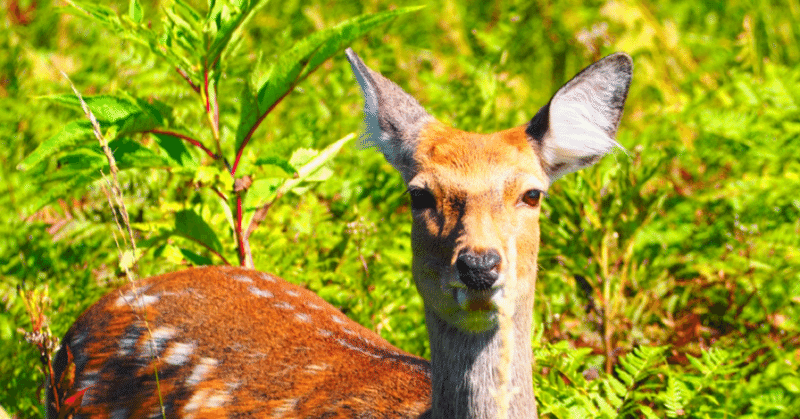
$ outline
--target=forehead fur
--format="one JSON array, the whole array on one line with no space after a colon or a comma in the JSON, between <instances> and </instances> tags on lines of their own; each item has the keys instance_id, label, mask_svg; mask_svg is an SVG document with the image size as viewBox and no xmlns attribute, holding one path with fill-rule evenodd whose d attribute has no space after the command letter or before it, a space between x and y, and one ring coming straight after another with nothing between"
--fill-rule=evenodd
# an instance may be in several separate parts
<instances>
[{"instance_id":1,"label":"forehead fur","mask_svg":"<svg viewBox=\"0 0 800 419\"><path fill-rule=\"evenodd\" d=\"M432 122L425 127L420 134L418 147L414 157L418 165L419 172L439 174L438 178L446 178L458 183L485 182L503 181L502 177L525 175L539 179L543 188L548 187L548 181L538 156L528 139L524 126L489 134L470 133L451 128L437 122Z\"/></svg>"}]
</instances>

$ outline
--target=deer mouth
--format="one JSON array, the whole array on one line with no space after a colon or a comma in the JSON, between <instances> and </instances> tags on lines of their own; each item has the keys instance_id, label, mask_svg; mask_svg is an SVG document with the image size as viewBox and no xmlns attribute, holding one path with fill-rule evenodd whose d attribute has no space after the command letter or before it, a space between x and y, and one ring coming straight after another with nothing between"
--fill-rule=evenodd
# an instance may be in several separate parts
<instances>
[{"instance_id":1,"label":"deer mouth","mask_svg":"<svg viewBox=\"0 0 800 419\"><path fill-rule=\"evenodd\" d=\"M472 290L459 287L453 287L453 298L461 309L468 312L483 311L497 311L498 307L498 301L502 298L503 292L501 288L495 288L484 290Z\"/></svg>"}]
</instances>

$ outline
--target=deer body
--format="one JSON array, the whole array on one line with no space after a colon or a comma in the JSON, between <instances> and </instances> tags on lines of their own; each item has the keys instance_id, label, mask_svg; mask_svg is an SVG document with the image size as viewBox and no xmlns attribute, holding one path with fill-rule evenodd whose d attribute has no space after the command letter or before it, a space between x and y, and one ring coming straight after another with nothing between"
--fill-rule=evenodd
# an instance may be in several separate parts
<instances>
[{"instance_id":1,"label":"deer body","mask_svg":"<svg viewBox=\"0 0 800 419\"><path fill-rule=\"evenodd\" d=\"M107 296L86 312L68 332L57 360L57 378L70 369L70 356L74 361L74 377L47 393L61 401L86 389L78 414L93 417L160 417L153 365L157 365L166 417L374 417L495 418L504 411L509 418L536 418L531 371L531 329L539 243L540 201L551 183L563 175L594 163L617 144L614 140L631 77L631 59L618 53L593 64L567 83L526 125L492 134L467 133L446 126L432 118L412 96L367 66L349 49L347 55L365 99L366 140L379 148L404 179L411 199L412 219L413 278L424 302L431 352L431 363L403 352L370 331L349 320L313 293L266 274L235 268L200 268L144 280ZM510 328L502 329L503 318L509 319ZM149 332L141 319L148 318Z\"/></svg>"},{"instance_id":2,"label":"deer body","mask_svg":"<svg viewBox=\"0 0 800 419\"><path fill-rule=\"evenodd\" d=\"M167 418L285 417L414 417L428 408L429 366L427 361L398 350L375 333L354 322L312 292L270 275L246 269L227 267L202 267L146 279L107 295L81 316L64 338L64 345L56 360L56 370L66 369L69 351L75 366L75 390L86 389L78 417L104 418L129 417L143 418L160 417L159 391L155 379L156 368ZM382 413L371 416L364 414L376 411L376 405ZM70 389L60 389L64 398Z\"/></svg>"}]
</instances>

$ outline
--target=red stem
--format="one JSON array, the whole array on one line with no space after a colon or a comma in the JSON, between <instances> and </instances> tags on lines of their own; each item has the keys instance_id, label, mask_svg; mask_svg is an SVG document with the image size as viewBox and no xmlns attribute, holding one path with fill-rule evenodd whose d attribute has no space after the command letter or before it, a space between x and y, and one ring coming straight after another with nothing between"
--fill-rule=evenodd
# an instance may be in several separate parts
<instances>
[{"instance_id":1,"label":"red stem","mask_svg":"<svg viewBox=\"0 0 800 419\"><path fill-rule=\"evenodd\" d=\"M194 139L186 135L174 132L158 129L154 129L147 132L156 134L160 134L173 136L188 142L204 151L206 154L216 160L220 157L214 153L197 140Z\"/></svg>"},{"instance_id":2,"label":"red stem","mask_svg":"<svg viewBox=\"0 0 800 419\"><path fill-rule=\"evenodd\" d=\"M220 253L214 250L208 246L202 243L194 241L221 259L225 265L229 266L231 265L229 261Z\"/></svg>"},{"instance_id":3,"label":"red stem","mask_svg":"<svg viewBox=\"0 0 800 419\"><path fill-rule=\"evenodd\" d=\"M208 72L206 71L205 70L203 74L204 78L204 83L203 87L205 94L206 102L205 104L206 108L206 112L210 112L210 96L208 90Z\"/></svg>"},{"instance_id":4,"label":"red stem","mask_svg":"<svg viewBox=\"0 0 800 419\"><path fill-rule=\"evenodd\" d=\"M227 200L227 197L220 191L215 187L211 187L212 191L216 193L221 199L226 200Z\"/></svg>"},{"instance_id":5,"label":"red stem","mask_svg":"<svg viewBox=\"0 0 800 419\"><path fill-rule=\"evenodd\" d=\"M190 86L195 92L199 94L201 91L199 86L195 85L188 75L185 71L178 67L176 67L176 70L181 76Z\"/></svg>"},{"instance_id":6,"label":"red stem","mask_svg":"<svg viewBox=\"0 0 800 419\"><path fill-rule=\"evenodd\" d=\"M273 109L293 90L293 86L292 88L287 90L278 100L274 102L264 114L260 116L256 122L251 128L246 135L242 143L237 151L234 163L231 170L232 175L235 175L235 173L244 150L245 146L247 145L255 131L266 116L270 114Z\"/></svg>"},{"instance_id":7,"label":"red stem","mask_svg":"<svg viewBox=\"0 0 800 419\"><path fill-rule=\"evenodd\" d=\"M236 226L236 233L238 244L240 264L241 266L245 266L245 256L244 239L242 235L242 221L243 217L242 210L242 199L241 195L237 192L237 203Z\"/></svg>"}]
</instances>

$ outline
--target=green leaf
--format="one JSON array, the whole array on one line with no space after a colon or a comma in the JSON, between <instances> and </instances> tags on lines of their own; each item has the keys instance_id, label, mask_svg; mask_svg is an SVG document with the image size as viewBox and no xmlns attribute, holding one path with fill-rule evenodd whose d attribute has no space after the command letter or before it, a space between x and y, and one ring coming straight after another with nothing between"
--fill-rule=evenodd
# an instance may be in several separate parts
<instances>
[{"instance_id":1,"label":"green leaf","mask_svg":"<svg viewBox=\"0 0 800 419\"><path fill-rule=\"evenodd\" d=\"M660 419L650 407L646 405L643 404L638 406L639 409L644 415L647 419Z\"/></svg>"},{"instance_id":2,"label":"green leaf","mask_svg":"<svg viewBox=\"0 0 800 419\"><path fill-rule=\"evenodd\" d=\"M189 261L192 265L197 266L206 266L213 265L212 260L204 256L198 254L190 250L183 248L179 248L179 251L184 258Z\"/></svg>"},{"instance_id":3,"label":"green leaf","mask_svg":"<svg viewBox=\"0 0 800 419\"><path fill-rule=\"evenodd\" d=\"M144 147L138 142L128 138L120 138L109 143L109 147L112 152L120 170L132 168L142 168L165 167L171 166L174 161L161 157L148 148Z\"/></svg>"},{"instance_id":4,"label":"green leaf","mask_svg":"<svg viewBox=\"0 0 800 419\"><path fill-rule=\"evenodd\" d=\"M255 3L247 0L219 0L214 3L204 26L203 31L206 38L211 38L210 42L207 44L204 62L205 68L212 69L217 66L219 58L231 41L236 39L239 33L238 29L242 26L245 21L249 19L255 9L266 4L266 1L256 2Z\"/></svg>"},{"instance_id":5,"label":"green leaf","mask_svg":"<svg viewBox=\"0 0 800 419\"><path fill-rule=\"evenodd\" d=\"M789 392L795 394L800 393L800 378L793 376L783 376L779 381L782 386Z\"/></svg>"},{"instance_id":6,"label":"green leaf","mask_svg":"<svg viewBox=\"0 0 800 419\"><path fill-rule=\"evenodd\" d=\"M151 233L160 233L162 234L169 231L173 230L173 225L170 221L164 220L158 220L160 221L134 222L130 224L132 228L142 232Z\"/></svg>"},{"instance_id":7,"label":"green leaf","mask_svg":"<svg viewBox=\"0 0 800 419\"><path fill-rule=\"evenodd\" d=\"M295 175L297 171L293 165L289 161L279 157L275 156L271 156L257 159L254 164L257 166L267 165L271 165L279 168L283 170L287 175L291 176Z\"/></svg>"},{"instance_id":8,"label":"green leaf","mask_svg":"<svg viewBox=\"0 0 800 419\"><path fill-rule=\"evenodd\" d=\"M127 134L152 130L163 123L163 118L159 109L142 101L134 101L124 98L109 96L95 96L83 98L86 104L98 120L101 128L112 134L110 140ZM54 154L92 141L96 142L91 123L87 121L74 121L67 124L59 133L45 141L38 147L17 166L19 170L26 170ZM75 95L55 95L42 98L80 109L80 101Z\"/></svg>"},{"instance_id":9,"label":"green leaf","mask_svg":"<svg viewBox=\"0 0 800 419\"><path fill-rule=\"evenodd\" d=\"M667 410L668 417L676 417L684 415L684 411L685 403L688 397L689 392L684 383L679 380L673 375L668 377L667 389L664 395L664 403Z\"/></svg>"},{"instance_id":10,"label":"green leaf","mask_svg":"<svg viewBox=\"0 0 800 419\"><path fill-rule=\"evenodd\" d=\"M613 393L610 392L609 395L614 394L620 397L624 397L628 392L628 388L613 376L608 376L606 381L610 387L613 391Z\"/></svg>"},{"instance_id":11,"label":"green leaf","mask_svg":"<svg viewBox=\"0 0 800 419\"><path fill-rule=\"evenodd\" d=\"M136 0L130 0L129 5L129 15L130 19L136 23L141 23L143 16L143 11L140 3Z\"/></svg>"},{"instance_id":12,"label":"green leaf","mask_svg":"<svg viewBox=\"0 0 800 419\"><path fill-rule=\"evenodd\" d=\"M284 181L282 178L272 178L256 179L248 189L243 204L245 211L252 211L266 203L273 201L279 188Z\"/></svg>"},{"instance_id":13,"label":"green leaf","mask_svg":"<svg viewBox=\"0 0 800 419\"><path fill-rule=\"evenodd\" d=\"M97 177L97 171L108 168L108 161L104 154L100 151L99 147L82 147L58 157L58 165L62 167L50 175L50 179L59 179L67 177L71 177L78 172L83 172L90 176L94 173L93 177Z\"/></svg>"},{"instance_id":14,"label":"green leaf","mask_svg":"<svg viewBox=\"0 0 800 419\"><path fill-rule=\"evenodd\" d=\"M288 163L293 167L301 167L311 161L315 157L319 155L319 151L313 149L305 148L298 148L293 151Z\"/></svg>"},{"instance_id":15,"label":"green leaf","mask_svg":"<svg viewBox=\"0 0 800 419\"><path fill-rule=\"evenodd\" d=\"M291 190L301 182L306 181L336 155L346 143L357 137L352 133L333 143L317 154L302 166L298 168L296 177L288 180L280 187L278 194L282 195ZM309 150L300 149L295 152L290 160L290 164L296 167L294 163L296 161L306 160L309 156Z\"/></svg>"},{"instance_id":16,"label":"green leaf","mask_svg":"<svg viewBox=\"0 0 800 419\"><path fill-rule=\"evenodd\" d=\"M70 6L75 10L72 11L77 11L87 15L102 24L113 29L121 28L121 23L119 18L114 10L106 6L100 4L86 3L70 2Z\"/></svg>"},{"instance_id":17,"label":"green leaf","mask_svg":"<svg viewBox=\"0 0 800 419\"><path fill-rule=\"evenodd\" d=\"M182 139L171 135L166 134L154 133L157 145L163 150L164 150L170 159L178 165L185 167L196 167L198 163L191 154Z\"/></svg>"},{"instance_id":18,"label":"green leaf","mask_svg":"<svg viewBox=\"0 0 800 419\"><path fill-rule=\"evenodd\" d=\"M117 136L135 132L147 131L164 124L162 111L171 112L171 108L161 103L159 107L148 104L145 100L137 99L132 100L122 97L99 95L101 96L83 97L84 101L92 113L102 126L110 124L117 127L118 131ZM82 110L78 96L65 94L41 97L43 99L67 105Z\"/></svg>"},{"instance_id":19,"label":"green leaf","mask_svg":"<svg viewBox=\"0 0 800 419\"><path fill-rule=\"evenodd\" d=\"M84 143L91 138L93 138L92 127L90 121L74 121L67 124L60 132L46 140L41 144L17 166L17 170L27 170L34 166L48 157L62 150L76 146Z\"/></svg>"},{"instance_id":20,"label":"green leaf","mask_svg":"<svg viewBox=\"0 0 800 419\"><path fill-rule=\"evenodd\" d=\"M222 253L222 245L216 233L211 227L201 216L192 210L187 210L178 211L175 216L175 234L186 238L196 242L211 250Z\"/></svg>"},{"instance_id":21,"label":"green leaf","mask_svg":"<svg viewBox=\"0 0 800 419\"><path fill-rule=\"evenodd\" d=\"M626 386L631 387L633 387L635 381L634 377L633 377L622 369L621 368L617 368L617 373L622 381L624 382Z\"/></svg>"},{"instance_id":22,"label":"green leaf","mask_svg":"<svg viewBox=\"0 0 800 419\"><path fill-rule=\"evenodd\" d=\"M245 139L250 137L255 129L258 125L265 112L260 110L257 98L257 90L253 87L251 83L247 82L243 85L242 91L239 97L241 102L239 121L236 134L236 150L239 151Z\"/></svg>"},{"instance_id":23,"label":"green leaf","mask_svg":"<svg viewBox=\"0 0 800 419\"><path fill-rule=\"evenodd\" d=\"M261 120L285 96L326 60L343 49L354 40L378 26L387 22L400 15L419 10L423 7L408 7L375 14L363 15L350 19L334 27L318 31L295 43L292 48L279 57L266 76L257 83L257 88L253 89L257 91L257 109L255 121ZM236 137L236 149L240 150L254 124L252 115L242 115ZM253 113L252 109L241 109L242 113Z\"/></svg>"},{"instance_id":24,"label":"green leaf","mask_svg":"<svg viewBox=\"0 0 800 419\"><path fill-rule=\"evenodd\" d=\"M47 188L45 194L38 195L31 212L36 212L46 205L62 197L67 196L71 193L82 192L86 186L92 183L96 180L96 174L91 175L80 173L72 173L61 181L55 183Z\"/></svg>"},{"instance_id":25,"label":"green leaf","mask_svg":"<svg viewBox=\"0 0 800 419\"><path fill-rule=\"evenodd\" d=\"M121 97L102 95L98 96L87 96L83 97L84 101L98 120L113 123L118 122L127 118L131 115L142 111L139 105ZM76 95L72 94L44 96L40 98L49 101L66 105L82 110L80 101Z\"/></svg>"}]
</instances>

